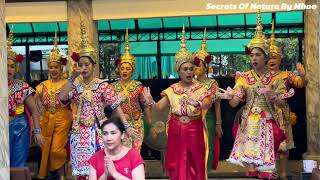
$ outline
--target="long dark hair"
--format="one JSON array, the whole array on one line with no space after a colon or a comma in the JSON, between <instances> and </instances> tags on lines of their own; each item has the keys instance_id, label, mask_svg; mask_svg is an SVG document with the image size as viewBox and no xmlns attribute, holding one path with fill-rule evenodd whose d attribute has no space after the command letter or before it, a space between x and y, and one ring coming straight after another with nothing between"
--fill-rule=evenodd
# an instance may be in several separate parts
<instances>
[{"instance_id":1,"label":"long dark hair","mask_svg":"<svg viewBox=\"0 0 320 180\"><path fill-rule=\"evenodd\" d=\"M125 131L125 129L124 125L120 119L121 118L115 117L111 117L111 118L103 122L101 126L100 127L102 131L103 129L107 124L111 124L111 123L115 125L120 131L122 133L126 132Z\"/></svg>"}]
</instances>

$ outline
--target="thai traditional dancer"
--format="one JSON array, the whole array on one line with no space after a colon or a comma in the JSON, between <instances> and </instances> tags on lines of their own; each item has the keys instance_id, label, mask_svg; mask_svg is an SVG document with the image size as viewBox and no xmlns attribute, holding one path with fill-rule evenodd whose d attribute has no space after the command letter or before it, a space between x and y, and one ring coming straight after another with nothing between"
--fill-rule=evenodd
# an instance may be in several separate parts
<instances>
[{"instance_id":1,"label":"thai traditional dancer","mask_svg":"<svg viewBox=\"0 0 320 180\"><path fill-rule=\"evenodd\" d=\"M125 38L125 48L124 52L118 60L117 58L116 64L118 64L121 79L113 83L114 88L124 99L122 105L121 103L121 108L125 114L127 120L129 124L133 128L137 138L133 139L132 137L125 136L122 142L125 146L133 148L140 151L142 145L144 133L144 124L143 119L147 120L151 120L151 115L150 106L146 105L143 94L144 90L144 86L141 82L131 79L136 66L135 58L130 52L129 42L128 37L128 30L127 28ZM143 117L142 109L143 109L145 116Z\"/></svg>"},{"instance_id":2,"label":"thai traditional dancer","mask_svg":"<svg viewBox=\"0 0 320 180\"><path fill-rule=\"evenodd\" d=\"M40 126L42 130L41 134L44 136L45 142L42 147L41 162L38 178L43 179L48 176L48 172L57 173L63 178L64 172L64 165L67 161L67 151L66 147L68 139L68 135L71 123L70 115L71 110L68 106L64 106L60 101L59 96L61 89L67 84L67 80L63 78L63 67L67 62L66 58L62 58L58 46L57 37L55 33L54 45L53 49L49 57L48 62L48 75L49 79L39 84L36 88L36 92L35 97L37 104L38 109L42 117L40 122Z\"/></svg>"},{"instance_id":3,"label":"thai traditional dancer","mask_svg":"<svg viewBox=\"0 0 320 180\"><path fill-rule=\"evenodd\" d=\"M120 107L121 99L111 85L105 80L101 80L94 77L94 67L96 64L98 59L96 50L88 43L88 39L82 20L81 22L81 32L80 53L73 53L72 57L76 62L72 75L68 79L68 81L60 93L60 99L63 104L69 104L71 99L77 106L77 111L72 126L72 131L70 137L71 163L72 167L72 174L78 177L78 179L84 179L88 178L89 172L89 165L88 161L91 156L103 146L99 126L106 118L103 110L108 107L117 115L118 115L124 124L128 124ZM130 136L132 133L132 128L127 126L126 131ZM77 78L80 74L82 75L78 78Z\"/></svg>"},{"instance_id":4,"label":"thai traditional dancer","mask_svg":"<svg viewBox=\"0 0 320 180\"><path fill-rule=\"evenodd\" d=\"M245 73L238 78L232 91L229 87L226 93L230 98L229 104L233 107L235 107L242 101L246 102L241 117L241 124L237 131L233 148L227 161L239 165L248 167L247 176L257 176L260 178L265 178L272 179L277 178L277 174L274 172L276 163L276 158L280 143L286 138L284 132L279 128L277 115L275 111L276 106L283 106L285 103L285 99L288 94L284 83L282 79L277 77L278 73L273 71L269 71L267 67L268 55L268 47L266 38L262 30L261 19L260 13L257 16L257 25L256 32L248 47L250 61L253 68L252 70Z\"/></svg>"},{"instance_id":5,"label":"thai traditional dancer","mask_svg":"<svg viewBox=\"0 0 320 180\"><path fill-rule=\"evenodd\" d=\"M222 135L222 121L221 117L220 100L216 95L219 89L219 86L216 80L207 78L207 74L210 63L212 61L212 57L206 50L206 30L205 28L203 40L201 46L201 50L195 53L194 58L195 70L196 80L202 84L208 92L211 92L211 96L213 104L212 108L205 110L203 114L206 121L206 126L208 130L208 145L209 145L207 169L209 170L217 168L219 160L220 148L219 139Z\"/></svg>"},{"instance_id":6,"label":"thai traditional dancer","mask_svg":"<svg viewBox=\"0 0 320 180\"><path fill-rule=\"evenodd\" d=\"M182 34L181 47L180 51L176 53L174 70L180 75L180 81L170 86L162 92L162 98L156 104L154 101L150 93L150 89L146 87L144 93L146 101L154 110L160 111L168 106L170 107L170 111L168 123L168 137L165 161L165 167L171 180L202 180L207 179L206 170L206 159L205 136L207 132L205 126L202 114L204 109L208 109L211 105L211 99L210 95L200 83L194 80L194 64L192 54L188 52L186 46L185 31L183 26Z\"/></svg>"},{"instance_id":7,"label":"thai traditional dancer","mask_svg":"<svg viewBox=\"0 0 320 180\"><path fill-rule=\"evenodd\" d=\"M291 87L300 88L304 87L306 82L305 79L305 72L303 66L299 63L297 63L297 69L300 75L296 76L293 72L288 73L287 71L281 71L279 67L280 67L282 54L281 46L277 43L274 31L274 21L272 24L272 34L270 40L270 51L268 65L269 70L273 71L278 72L278 76L285 82L288 92ZM290 112L290 108L288 103L284 103L286 104L282 107L276 107L276 111L278 114L279 124L281 129L285 132L287 139L280 144L279 153L279 175L281 179L287 179L287 158L289 150L295 147L294 144L292 132L292 124L296 122L296 115L292 112ZM291 89L290 97L294 95L294 93Z\"/></svg>"},{"instance_id":8,"label":"thai traditional dancer","mask_svg":"<svg viewBox=\"0 0 320 180\"><path fill-rule=\"evenodd\" d=\"M26 113L27 109L32 113L33 129L35 139L38 144L42 146L44 142L39 124L39 115L35 105L35 102L33 97L34 91L27 83L22 81L23 80L14 79L15 75L19 70L19 64L17 63L22 63L24 58L21 54L17 55L13 50L11 46L12 46L13 35L10 31L7 43L7 59L8 81L8 96L9 118L9 127L10 161L10 167L22 167L26 166L30 142L30 137L31 119L28 120Z\"/></svg>"}]
</instances>

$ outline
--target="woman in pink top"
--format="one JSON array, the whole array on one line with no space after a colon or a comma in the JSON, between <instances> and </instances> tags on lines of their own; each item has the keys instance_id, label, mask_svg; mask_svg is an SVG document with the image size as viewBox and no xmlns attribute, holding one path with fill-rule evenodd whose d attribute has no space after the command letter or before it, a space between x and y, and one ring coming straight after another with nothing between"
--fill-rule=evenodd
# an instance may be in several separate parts
<instances>
[{"instance_id":1,"label":"woman in pink top","mask_svg":"<svg viewBox=\"0 0 320 180\"><path fill-rule=\"evenodd\" d=\"M123 146L121 141L123 140L124 136L125 129L123 123L117 118L111 118L101 124L102 137L104 145L104 149L102 149L94 154L89 160L90 167L89 176L89 180L127 180L145 180L143 160L139 152L133 149Z\"/></svg>"}]
</instances>

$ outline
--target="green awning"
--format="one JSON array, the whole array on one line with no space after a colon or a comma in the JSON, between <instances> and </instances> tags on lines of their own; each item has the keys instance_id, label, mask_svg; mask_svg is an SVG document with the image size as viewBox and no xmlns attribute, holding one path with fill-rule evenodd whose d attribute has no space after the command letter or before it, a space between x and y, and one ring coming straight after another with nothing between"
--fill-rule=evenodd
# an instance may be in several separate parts
<instances>
[{"instance_id":1,"label":"green awning","mask_svg":"<svg viewBox=\"0 0 320 180\"><path fill-rule=\"evenodd\" d=\"M250 39L230 39L228 40L207 40L207 51L211 53L240 53L244 52L244 48L243 45L247 45L249 43ZM157 43L155 42L131 42L130 45L130 52L135 55L153 55L157 54ZM160 45L161 49L160 48L161 54L174 55L180 48L180 41L161 41ZM187 42L187 48L191 53L195 53L196 51L200 50L201 44L201 40L190 40L188 41ZM120 43L120 52L123 53L124 49L124 43Z\"/></svg>"},{"instance_id":2,"label":"green awning","mask_svg":"<svg viewBox=\"0 0 320 180\"><path fill-rule=\"evenodd\" d=\"M130 20L114 20L110 21L111 29L112 30L123 30L127 28L130 29L134 29L135 27L135 23L133 19L128 19Z\"/></svg>"},{"instance_id":3,"label":"green awning","mask_svg":"<svg viewBox=\"0 0 320 180\"><path fill-rule=\"evenodd\" d=\"M231 15L225 15L203 16L179 17L153 18L139 19L111 20L98 20L98 30L101 31L120 30L124 30L127 28L132 30L155 29L181 28L184 24L186 28L205 27L217 27L222 28L232 26L251 26L256 24L256 14L233 14ZM10 29L13 27L14 33L37 33L56 32L54 31L63 32L67 32L67 22L52 22L48 23L11 23L7 24ZM296 24L303 23L303 11L295 11L293 12L278 12L274 13L275 17L276 24ZM262 13L262 25L270 25L272 21L272 13Z\"/></svg>"},{"instance_id":4,"label":"green awning","mask_svg":"<svg viewBox=\"0 0 320 180\"><path fill-rule=\"evenodd\" d=\"M202 32L205 26L208 32L206 37L210 40L229 39L248 39L252 37L256 23L256 14L233 14L229 15L217 15L174 17L135 19L113 20L97 20L97 26L99 33L99 42L123 42L125 30L128 27L130 35L130 41L140 42L143 41L176 41L180 39L182 25L186 26L187 39L196 40L200 40L202 37ZM52 44L54 34L55 30L59 33L59 42L67 42L67 32L68 26L67 22L52 22L48 23L11 23L7 24L7 29L13 29L16 44L22 44L26 43L33 44ZM276 37L300 37L304 35L304 15L303 11L295 11L291 12L261 13L264 30L268 35L271 31L271 26L272 18L275 17Z\"/></svg>"},{"instance_id":5,"label":"green awning","mask_svg":"<svg viewBox=\"0 0 320 180\"><path fill-rule=\"evenodd\" d=\"M105 22L104 24L108 25L110 21L112 31L113 30L125 30L127 26L130 29L138 30L149 29L160 29L181 28L183 24L187 28L212 27L224 28L232 26L236 27L247 26L256 26L256 14L233 14L231 15L224 15L202 16L178 17L154 18L139 19L117 20L100 20L97 22ZM276 24L296 24L303 23L303 11L294 11L292 12L287 12L265 13L261 13L262 21L262 25L270 25L272 22L272 17L274 13ZM107 28L101 26L97 29L102 30L107 30ZM135 25L135 20L137 22Z\"/></svg>"},{"instance_id":6,"label":"green awning","mask_svg":"<svg viewBox=\"0 0 320 180\"><path fill-rule=\"evenodd\" d=\"M67 22L43 22L41 23L11 23L7 24L8 28L12 30L13 32L18 34L23 33L21 34L36 33L48 33L48 34L56 32L67 32Z\"/></svg>"},{"instance_id":7,"label":"green awning","mask_svg":"<svg viewBox=\"0 0 320 180\"><path fill-rule=\"evenodd\" d=\"M139 19L138 21L138 25L140 29L146 29L161 28L162 26L162 19L160 18L148 18L144 19Z\"/></svg>"}]
</instances>

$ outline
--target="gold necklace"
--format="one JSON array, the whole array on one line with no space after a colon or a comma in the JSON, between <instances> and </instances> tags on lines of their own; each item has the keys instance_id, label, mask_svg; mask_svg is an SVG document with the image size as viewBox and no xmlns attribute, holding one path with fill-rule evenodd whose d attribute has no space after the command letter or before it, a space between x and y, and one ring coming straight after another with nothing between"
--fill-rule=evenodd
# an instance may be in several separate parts
<instances>
[{"instance_id":1,"label":"gold necklace","mask_svg":"<svg viewBox=\"0 0 320 180\"><path fill-rule=\"evenodd\" d=\"M132 85L133 80L130 80L129 83L122 83L124 82L120 80L120 83L123 89L125 88L128 89L126 88L130 87L131 83Z\"/></svg>"},{"instance_id":2,"label":"gold necklace","mask_svg":"<svg viewBox=\"0 0 320 180\"><path fill-rule=\"evenodd\" d=\"M123 90L122 90L121 94L125 99L126 100L128 101L128 104L131 117L133 120L133 112L130 98L130 94L128 90L128 89L131 85L133 81L132 79L127 85L123 85L121 81L120 80L120 84Z\"/></svg>"},{"instance_id":3,"label":"gold necklace","mask_svg":"<svg viewBox=\"0 0 320 180\"><path fill-rule=\"evenodd\" d=\"M50 78L50 83L48 85L48 90L47 88L48 92L49 104L49 109L48 111L52 113L55 113L56 111L56 96L58 91L61 87L61 80L59 80L55 82L51 79Z\"/></svg>"},{"instance_id":4,"label":"gold necklace","mask_svg":"<svg viewBox=\"0 0 320 180\"><path fill-rule=\"evenodd\" d=\"M89 84L85 84L83 80L80 82L81 84L84 88L83 94L79 97L82 98L83 98L83 100L90 102L92 101L92 93L91 86L95 83L97 78L92 79Z\"/></svg>"}]
</instances>

